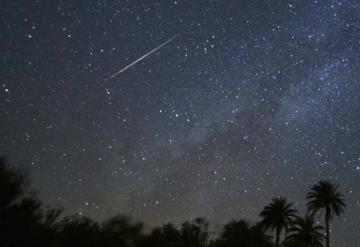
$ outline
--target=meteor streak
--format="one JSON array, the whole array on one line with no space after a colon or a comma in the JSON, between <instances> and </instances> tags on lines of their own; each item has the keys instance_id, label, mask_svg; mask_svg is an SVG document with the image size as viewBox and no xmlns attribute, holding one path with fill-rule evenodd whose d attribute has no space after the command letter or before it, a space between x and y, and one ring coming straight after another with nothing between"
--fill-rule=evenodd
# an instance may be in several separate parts
<instances>
[{"instance_id":1,"label":"meteor streak","mask_svg":"<svg viewBox=\"0 0 360 247\"><path fill-rule=\"evenodd\" d=\"M134 61L125 67L115 73L108 78L104 79L105 81L110 80L117 76L121 73L125 71L129 68L131 67L145 58L158 50L175 39L179 36L181 35L179 34L177 34L170 39L160 45L144 55Z\"/></svg>"}]
</instances>

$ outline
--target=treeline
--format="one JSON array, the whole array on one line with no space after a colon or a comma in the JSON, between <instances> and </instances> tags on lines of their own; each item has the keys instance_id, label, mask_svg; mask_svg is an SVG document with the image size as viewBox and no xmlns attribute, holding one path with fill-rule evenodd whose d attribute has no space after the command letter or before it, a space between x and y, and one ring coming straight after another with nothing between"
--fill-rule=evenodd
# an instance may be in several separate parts
<instances>
[{"instance_id":1,"label":"treeline","mask_svg":"<svg viewBox=\"0 0 360 247\"><path fill-rule=\"evenodd\" d=\"M5 159L0 159L0 247L36 246L61 247L59 246L76 247L148 247L156 246L167 247L267 247L277 246L312 247L322 247L325 243L329 247L330 241L330 222L334 217L342 214L345 206L344 199L337 186L328 181L321 181L312 187L306 197L308 213L303 217L299 217L297 212L292 203L281 197L273 199L260 213L261 222L254 224L250 224L244 220L233 221L223 226L222 231L215 237L210 233L208 220L202 218L198 218L192 221L186 221L178 227L170 223L153 229L149 231L145 231L143 223L132 220L124 216L115 216L101 224L87 217L78 215L70 216L62 216L62 211L57 209L45 208L35 195L27 192L28 179L20 171L8 166ZM325 228L314 221L314 215L323 212Z\"/></svg>"}]
</instances>

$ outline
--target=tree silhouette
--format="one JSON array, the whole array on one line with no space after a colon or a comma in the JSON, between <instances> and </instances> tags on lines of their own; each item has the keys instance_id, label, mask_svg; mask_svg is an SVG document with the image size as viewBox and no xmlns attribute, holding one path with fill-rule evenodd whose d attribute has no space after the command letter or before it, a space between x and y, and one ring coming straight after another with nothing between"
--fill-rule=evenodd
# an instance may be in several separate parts
<instances>
[{"instance_id":1,"label":"tree silhouette","mask_svg":"<svg viewBox=\"0 0 360 247\"><path fill-rule=\"evenodd\" d=\"M326 235L326 247L329 247L329 223L334 217L343 214L345 205L343 195L339 192L338 187L327 181L321 181L312 187L306 198L308 199L307 207L310 214L303 218L296 218L297 212L285 198L275 198L259 213L262 219L260 223L255 225L250 225L244 220L233 221L225 225L218 239L210 239L209 222L203 218L197 218L191 221L186 221L179 227L169 224L158 227L149 232L144 231L144 223L131 220L128 216L117 215L102 223L98 223L90 218L78 215L62 217L62 210L48 207L44 209L43 205L34 193L28 193L27 187L27 177L18 170L8 166L4 158L0 158L0 247L26 246L31 247L39 246L60 247L64 246L75 247L93 247L97 246L110 247L150 247L154 246L175 247L273 247L270 237L264 232L268 229L275 232L275 239L276 247L279 247L281 234L285 229L285 237L284 246L301 247L322 247L323 235L323 228L315 224L313 218L316 213L325 210Z\"/></svg>"},{"instance_id":2,"label":"tree silhouette","mask_svg":"<svg viewBox=\"0 0 360 247\"><path fill-rule=\"evenodd\" d=\"M210 236L209 229L209 223L206 219L202 218L197 218L192 221L187 221L183 223L179 229L172 224L166 224L160 227L153 229L149 235L145 237L140 246L153 246L176 247L204 247L209 245L209 240Z\"/></svg>"},{"instance_id":3,"label":"tree silhouette","mask_svg":"<svg viewBox=\"0 0 360 247\"><path fill-rule=\"evenodd\" d=\"M7 160L1 156L0 158L0 210L10 206L18 198L23 195L26 182L25 176L18 170L11 168L7 165Z\"/></svg>"},{"instance_id":4,"label":"tree silhouette","mask_svg":"<svg viewBox=\"0 0 360 247\"><path fill-rule=\"evenodd\" d=\"M84 216L75 215L73 216L65 217L62 221L58 223L58 240L60 246L78 247L85 246L89 247L102 246L102 241L101 243L102 237L101 230L99 224L89 218Z\"/></svg>"},{"instance_id":5,"label":"tree silhouette","mask_svg":"<svg viewBox=\"0 0 360 247\"><path fill-rule=\"evenodd\" d=\"M152 230L150 234L144 238L144 240L140 246L147 246L147 247L151 246L158 247L156 246L171 247L180 247L181 245L181 234L179 230L172 224L168 223L160 227L158 227Z\"/></svg>"},{"instance_id":6,"label":"tree silhouette","mask_svg":"<svg viewBox=\"0 0 360 247\"><path fill-rule=\"evenodd\" d=\"M239 221L233 221L225 225L221 234L219 238L215 243L215 247L239 247L237 246L246 247L271 247L272 243L269 236L266 235L259 226L251 226L245 221L241 220Z\"/></svg>"},{"instance_id":7,"label":"tree silhouette","mask_svg":"<svg viewBox=\"0 0 360 247\"><path fill-rule=\"evenodd\" d=\"M206 246L209 242L209 237L210 235L208 230L209 226L209 222L206 219L202 218L196 218L196 219L190 222L187 221L182 224L180 232L181 232L181 238L182 246L191 247L202 247Z\"/></svg>"},{"instance_id":8,"label":"tree silhouette","mask_svg":"<svg viewBox=\"0 0 360 247\"><path fill-rule=\"evenodd\" d=\"M107 244L104 246L130 246L136 246L138 242L140 242L143 236L143 223L139 222L132 222L130 218L122 215L118 215L111 218L102 224L102 230Z\"/></svg>"},{"instance_id":9,"label":"tree silhouette","mask_svg":"<svg viewBox=\"0 0 360 247\"><path fill-rule=\"evenodd\" d=\"M43 220L42 218L43 223L47 228L51 228L56 229L58 225L57 224L58 221L63 211L60 209L56 209L50 208L46 210L43 216Z\"/></svg>"},{"instance_id":10,"label":"tree silhouette","mask_svg":"<svg viewBox=\"0 0 360 247\"><path fill-rule=\"evenodd\" d=\"M307 204L308 211L313 215L320 211L325 210L325 228L326 234L325 232L326 247L330 247L330 220L333 220L334 215L339 216L344 213L345 204L344 197L340 191L337 185L335 185L328 181L320 181L312 187L305 198L309 200Z\"/></svg>"},{"instance_id":11,"label":"tree silhouette","mask_svg":"<svg viewBox=\"0 0 360 247\"><path fill-rule=\"evenodd\" d=\"M280 243L280 236L283 229L287 230L292 220L292 219L296 217L297 210L292 208L293 204L288 202L286 198L279 197L272 199L272 202L263 209L260 214L260 217L262 217L261 225L266 229L271 229L271 231L275 231L275 241L276 247L279 247Z\"/></svg>"},{"instance_id":12,"label":"tree silhouette","mask_svg":"<svg viewBox=\"0 0 360 247\"><path fill-rule=\"evenodd\" d=\"M0 158L0 246L44 246L49 239L49 228L46 227L44 223L44 214L41 203L33 194L25 193L26 185L26 176L18 170L15 169L8 166L6 161L4 158Z\"/></svg>"},{"instance_id":13,"label":"tree silhouette","mask_svg":"<svg viewBox=\"0 0 360 247\"><path fill-rule=\"evenodd\" d=\"M289 235L285 239L286 246L299 247L323 247L322 242L324 238L323 233L324 228L320 225L316 225L312 216L307 215L303 218L299 217L295 220L292 226L289 231Z\"/></svg>"}]
</instances>

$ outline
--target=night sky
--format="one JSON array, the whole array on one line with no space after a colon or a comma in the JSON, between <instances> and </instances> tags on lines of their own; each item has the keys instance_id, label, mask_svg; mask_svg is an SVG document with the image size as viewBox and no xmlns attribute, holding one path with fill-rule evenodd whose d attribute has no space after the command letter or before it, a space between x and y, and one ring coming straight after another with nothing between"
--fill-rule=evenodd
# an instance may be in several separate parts
<instances>
[{"instance_id":1,"label":"night sky","mask_svg":"<svg viewBox=\"0 0 360 247\"><path fill-rule=\"evenodd\" d=\"M334 246L357 246L360 236L360 2L356 0L333 1L313 0L283 1L267 0L153 0L52 1L6 0L0 2L0 115L0 151L14 164L28 171L34 188L46 204L65 208L66 213L78 213L101 220L118 213L128 214L153 226L170 221L177 223L199 216L206 216L215 224L221 224L231 219L245 218L254 222L262 208L275 196L287 196L304 213L305 196L310 187L320 179L328 179L338 184L346 197L347 208L343 217L334 220L332 239ZM176 35L174 40L110 80L103 80Z\"/></svg>"}]
</instances>

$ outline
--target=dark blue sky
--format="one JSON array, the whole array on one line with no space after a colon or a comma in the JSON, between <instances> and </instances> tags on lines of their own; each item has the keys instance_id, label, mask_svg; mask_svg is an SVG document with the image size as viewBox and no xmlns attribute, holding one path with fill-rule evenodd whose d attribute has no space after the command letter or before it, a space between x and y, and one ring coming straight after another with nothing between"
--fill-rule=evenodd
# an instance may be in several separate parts
<instances>
[{"instance_id":1,"label":"dark blue sky","mask_svg":"<svg viewBox=\"0 0 360 247\"><path fill-rule=\"evenodd\" d=\"M66 208L67 213L82 213L101 220L117 213L127 213L154 226L168 221L179 222L198 216L208 217L212 222L221 223L233 218L244 218L254 221L258 220L258 213L272 197L285 196L294 202L298 209L304 210L305 196L311 185L321 179L328 179L339 184L347 200L346 215L334 221L332 239L336 246L356 246L360 237L360 150L360 4L357 0L311 1L220 0L136 1L36 1L6 0L1 2L0 15L1 74L0 89L0 150L11 162L29 171L33 185L45 203ZM176 39L111 80L103 80L172 37L179 34Z\"/></svg>"}]
</instances>

